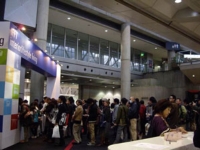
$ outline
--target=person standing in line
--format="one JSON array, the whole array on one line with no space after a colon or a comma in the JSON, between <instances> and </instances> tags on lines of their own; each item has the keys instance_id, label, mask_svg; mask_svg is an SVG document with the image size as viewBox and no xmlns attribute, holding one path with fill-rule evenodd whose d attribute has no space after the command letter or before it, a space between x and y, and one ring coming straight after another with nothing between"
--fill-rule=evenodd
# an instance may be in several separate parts
<instances>
[{"instance_id":1,"label":"person standing in line","mask_svg":"<svg viewBox=\"0 0 200 150\"><path fill-rule=\"evenodd\" d=\"M62 119L67 119L62 116L67 116L68 112L66 103L66 99L65 96L59 96L58 101L60 104L58 107L58 113L56 119L56 123L54 124L59 126L60 137L60 141L58 145L57 143L58 146L64 146L65 144L64 137L63 126L65 125L65 121L67 121Z\"/></svg>"},{"instance_id":2,"label":"person standing in line","mask_svg":"<svg viewBox=\"0 0 200 150\"><path fill-rule=\"evenodd\" d=\"M140 118L140 129L139 138L143 138L143 137L145 134L145 130L146 116L146 108L144 104L144 102L142 99L140 102L140 108L139 112Z\"/></svg>"},{"instance_id":3,"label":"person standing in line","mask_svg":"<svg viewBox=\"0 0 200 150\"><path fill-rule=\"evenodd\" d=\"M167 119L166 118L168 125L169 123L170 128L174 128L173 129L177 127L178 126L179 116L179 108L177 104L175 103L176 97L175 95L170 95L169 100L171 102L172 106L171 111Z\"/></svg>"},{"instance_id":4,"label":"person standing in line","mask_svg":"<svg viewBox=\"0 0 200 150\"><path fill-rule=\"evenodd\" d=\"M90 142L86 145L90 146L94 146L95 144L95 126L98 115L97 112L97 106L95 102L92 98L89 98L87 101L89 107L88 108L88 116L89 114L88 119L88 128L90 135Z\"/></svg>"},{"instance_id":5,"label":"person standing in line","mask_svg":"<svg viewBox=\"0 0 200 150\"><path fill-rule=\"evenodd\" d=\"M116 137L114 143L119 143L121 139L121 134L123 131L123 137L122 141L125 142L128 140L128 136L127 132L128 128L128 106L127 108L126 104L128 100L126 98L122 98L121 101L122 104L120 105L118 109L116 121L114 123L115 126L117 126L117 132Z\"/></svg>"},{"instance_id":6,"label":"person standing in line","mask_svg":"<svg viewBox=\"0 0 200 150\"><path fill-rule=\"evenodd\" d=\"M130 122L130 126L129 128L131 136L131 140L133 141L137 140L137 120L139 116L139 113L138 106L137 102L136 102L134 97L130 97L130 106L128 114Z\"/></svg>"},{"instance_id":7,"label":"person standing in line","mask_svg":"<svg viewBox=\"0 0 200 150\"><path fill-rule=\"evenodd\" d=\"M72 117L73 123L73 134L75 141L74 140L73 144L80 144L82 142L81 135L81 122L83 114L83 113L82 101L81 100L77 100L76 102L77 106L75 111Z\"/></svg>"},{"instance_id":8,"label":"person standing in line","mask_svg":"<svg viewBox=\"0 0 200 150\"><path fill-rule=\"evenodd\" d=\"M176 99L176 104L178 105L179 111L179 119L178 126L182 126L182 127L186 128L186 120L187 110L183 104L182 106L182 100L179 98Z\"/></svg>"}]
</instances>

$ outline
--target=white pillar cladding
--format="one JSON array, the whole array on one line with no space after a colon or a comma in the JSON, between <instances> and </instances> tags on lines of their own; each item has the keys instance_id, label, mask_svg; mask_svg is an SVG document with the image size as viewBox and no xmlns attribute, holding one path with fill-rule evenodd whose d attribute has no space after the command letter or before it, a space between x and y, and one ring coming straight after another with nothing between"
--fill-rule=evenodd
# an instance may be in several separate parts
<instances>
[{"instance_id":1,"label":"white pillar cladding","mask_svg":"<svg viewBox=\"0 0 200 150\"><path fill-rule=\"evenodd\" d=\"M172 62L173 58L177 57L176 56L176 54L174 50L170 50L169 52L168 50L168 70L171 70L172 68Z\"/></svg>"},{"instance_id":2,"label":"white pillar cladding","mask_svg":"<svg viewBox=\"0 0 200 150\"><path fill-rule=\"evenodd\" d=\"M61 69L60 65L57 65L57 71L56 78L54 77L47 77L47 81L46 96L47 96L51 98L53 98L57 99L59 97L60 93L60 81L61 73Z\"/></svg>"},{"instance_id":3,"label":"white pillar cladding","mask_svg":"<svg viewBox=\"0 0 200 150\"><path fill-rule=\"evenodd\" d=\"M129 99L130 95L130 82L131 78L130 65L130 51L131 47L130 42L130 24L126 23L121 26L121 95L122 99L124 97L128 99Z\"/></svg>"},{"instance_id":4,"label":"white pillar cladding","mask_svg":"<svg viewBox=\"0 0 200 150\"><path fill-rule=\"evenodd\" d=\"M38 4L37 19L36 31L34 35L34 38L37 38L38 41L34 43L37 45L44 51L46 50L46 42L47 36L48 22L49 4L49 0L38 0ZM36 98L40 100L44 95L44 75L42 75L34 71L32 71L31 74L31 83L30 100L31 102ZM36 83L38 84L33 84L37 82L34 81L40 81Z\"/></svg>"},{"instance_id":5,"label":"white pillar cladding","mask_svg":"<svg viewBox=\"0 0 200 150\"><path fill-rule=\"evenodd\" d=\"M19 97L23 99L24 98L24 94L26 94L24 92L25 88L24 84L25 86L25 75L26 71L25 73L25 68L21 66L20 69L20 90Z\"/></svg>"}]
</instances>

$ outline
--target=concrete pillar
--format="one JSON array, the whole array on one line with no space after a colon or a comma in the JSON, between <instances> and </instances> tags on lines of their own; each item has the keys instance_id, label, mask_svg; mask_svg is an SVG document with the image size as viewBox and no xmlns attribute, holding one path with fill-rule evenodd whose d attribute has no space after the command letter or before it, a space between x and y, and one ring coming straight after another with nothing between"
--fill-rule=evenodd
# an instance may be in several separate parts
<instances>
[{"instance_id":1,"label":"concrete pillar","mask_svg":"<svg viewBox=\"0 0 200 150\"><path fill-rule=\"evenodd\" d=\"M175 51L173 49L172 51L168 51L168 70L171 70L172 68L172 62L173 58L177 57L176 56Z\"/></svg>"},{"instance_id":2,"label":"concrete pillar","mask_svg":"<svg viewBox=\"0 0 200 150\"><path fill-rule=\"evenodd\" d=\"M130 65L130 51L131 47L130 42L130 25L126 23L122 25L121 30L121 95L122 99L124 97L128 99L129 99L130 95L130 82L131 78Z\"/></svg>"},{"instance_id":3,"label":"concrete pillar","mask_svg":"<svg viewBox=\"0 0 200 150\"><path fill-rule=\"evenodd\" d=\"M56 77L47 77L47 81L46 94L47 97L53 98L57 99L59 97L60 93L60 81L61 73L61 69L60 65L57 65L57 70Z\"/></svg>"},{"instance_id":4,"label":"concrete pillar","mask_svg":"<svg viewBox=\"0 0 200 150\"><path fill-rule=\"evenodd\" d=\"M38 41L34 43L37 45L44 51L46 50L46 44L47 34L48 22L49 4L49 0L38 0L38 7L37 18L37 22L36 31L34 35L34 38L37 38ZM43 96L44 90L44 76L34 71L32 71L31 74L31 80L30 97L30 102L36 98L38 98L40 101Z\"/></svg>"},{"instance_id":5,"label":"concrete pillar","mask_svg":"<svg viewBox=\"0 0 200 150\"><path fill-rule=\"evenodd\" d=\"M38 0L38 7L37 18L37 22L36 31L34 35L34 38L38 38L36 39L39 41L35 42L43 51L46 50L47 33L48 26L48 22L49 6L49 0Z\"/></svg>"}]
</instances>

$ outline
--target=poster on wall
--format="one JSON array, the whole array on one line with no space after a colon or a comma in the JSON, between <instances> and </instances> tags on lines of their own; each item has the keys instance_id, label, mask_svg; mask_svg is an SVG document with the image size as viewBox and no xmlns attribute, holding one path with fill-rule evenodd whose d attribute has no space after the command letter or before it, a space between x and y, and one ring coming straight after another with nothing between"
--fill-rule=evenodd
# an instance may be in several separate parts
<instances>
[{"instance_id":1,"label":"poster on wall","mask_svg":"<svg viewBox=\"0 0 200 150\"><path fill-rule=\"evenodd\" d=\"M149 68L153 68L153 61L151 60L149 60Z\"/></svg>"}]
</instances>

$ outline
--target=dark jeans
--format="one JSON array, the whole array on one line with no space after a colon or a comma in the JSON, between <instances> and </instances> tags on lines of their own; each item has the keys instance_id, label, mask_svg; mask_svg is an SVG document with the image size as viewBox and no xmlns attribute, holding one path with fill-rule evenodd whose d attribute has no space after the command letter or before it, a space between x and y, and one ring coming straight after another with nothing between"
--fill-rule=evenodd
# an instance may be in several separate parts
<instances>
[{"instance_id":1,"label":"dark jeans","mask_svg":"<svg viewBox=\"0 0 200 150\"><path fill-rule=\"evenodd\" d=\"M121 132L123 132L123 137L122 141L125 142L128 140L128 136L127 131L128 130L127 125L123 126L118 125L117 131L116 138L114 142L115 143L119 143L121 139Z\"/></svg>"},{"instance_id":2,"label":"dark jeans","mask_svg":"<svg viewBox=\"0 0 200 150\"><path fill-rule=\"evenodd\" d=\"M37 136L37 131L39 123L38 122L34 122L31 126L31 132L33 136Z\"/></svg>"},{"instance_id":3,"label":"dark jeans","mask_svg":"<svg viewBox=\"0 0 200 150\"><path fill-rule=\"evenodd\" d=\"M65 144L63 130L63 126L59 125L60 139L60 140L59 144L64 145Z\"/></svg>"}]
</instances>

